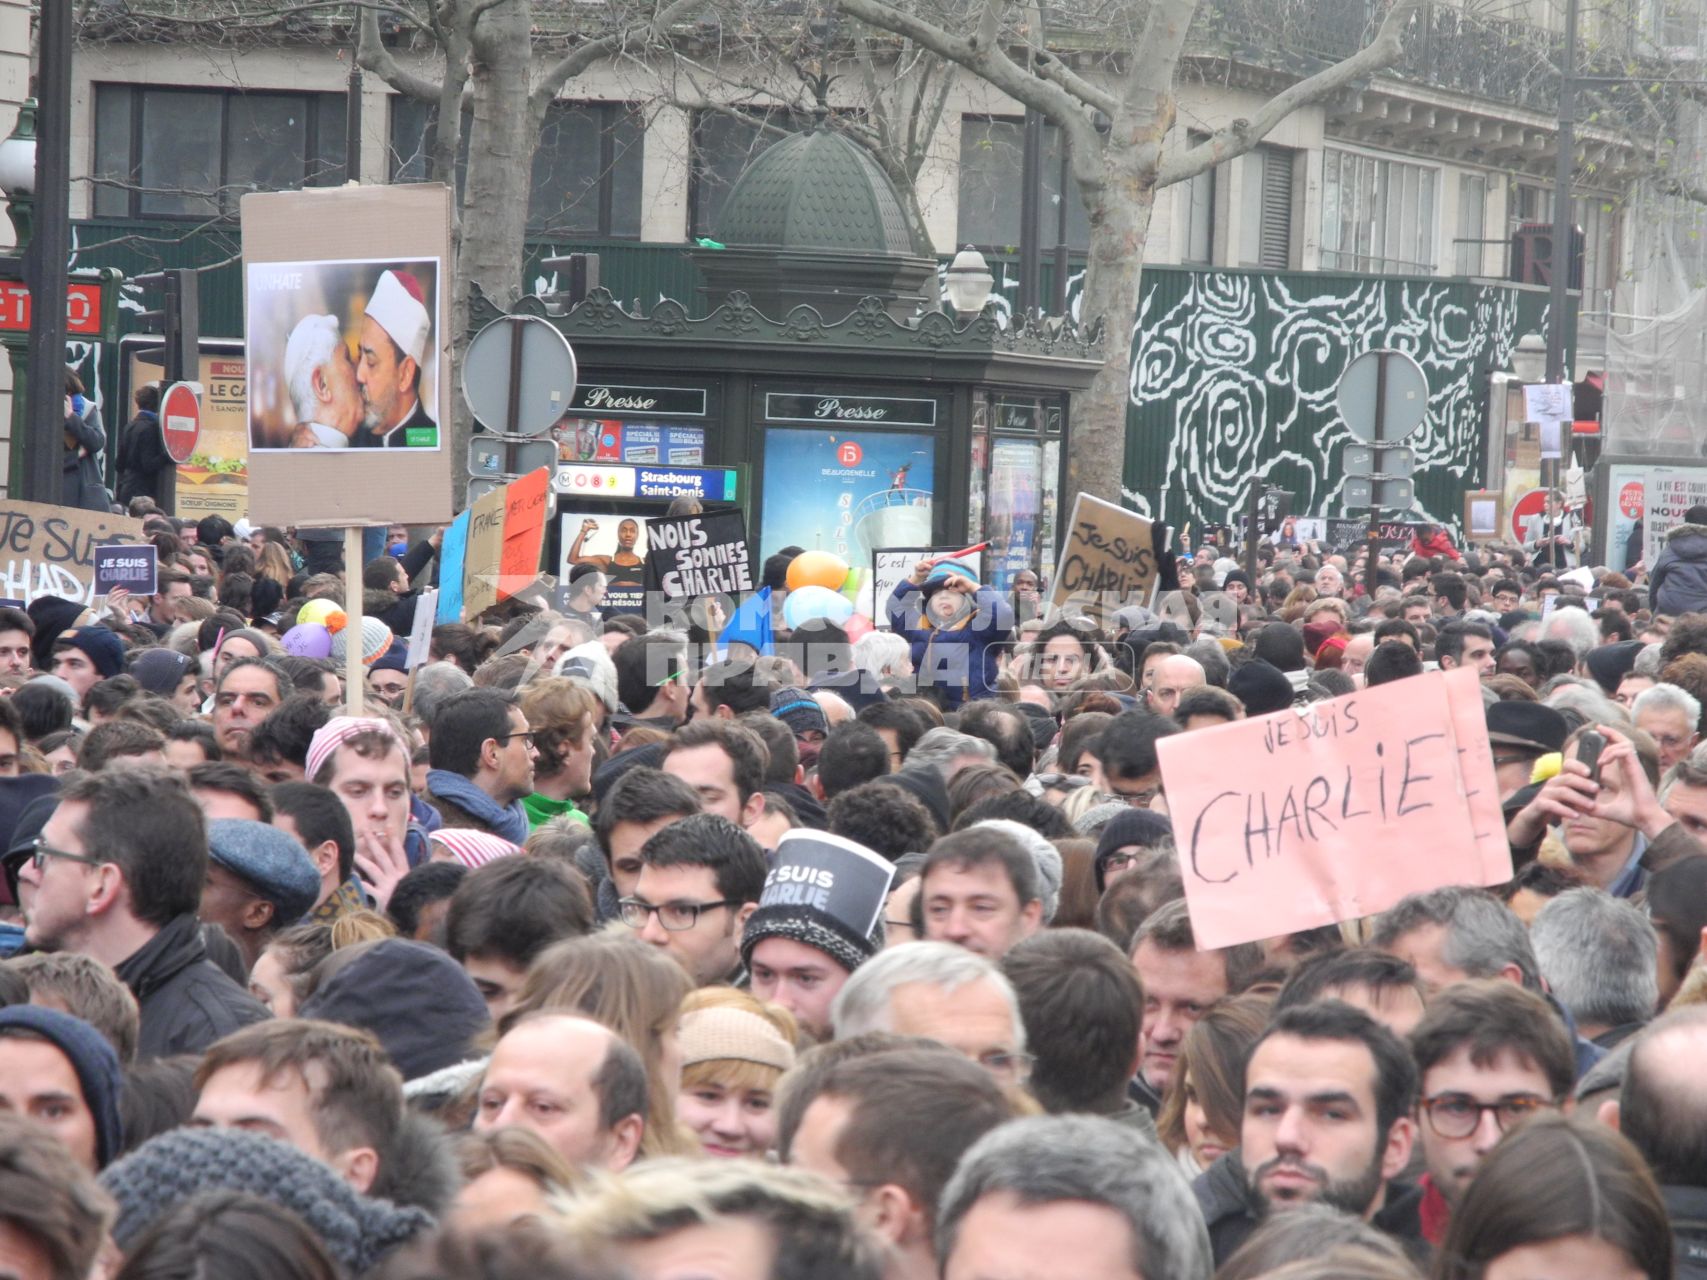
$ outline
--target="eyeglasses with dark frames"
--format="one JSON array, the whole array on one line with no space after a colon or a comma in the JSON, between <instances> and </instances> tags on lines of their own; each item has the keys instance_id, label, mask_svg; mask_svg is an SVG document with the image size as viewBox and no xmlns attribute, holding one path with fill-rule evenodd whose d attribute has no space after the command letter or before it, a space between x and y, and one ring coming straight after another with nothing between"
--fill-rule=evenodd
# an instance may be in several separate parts
<instances>
[{"instance_id":1,"label":"eyeglasses with dark frames","mask_svg":"<svg viewBox=\"0 0 1707 1280\"><path fill-rule=\"evenodd\" d=\"M655 913L665 931L685 931L693 928L702 912L723 907L734 907L742 904L732 900L721 900L697 903L679 902L653 904L637 898L624 898L618 902L619 918L632 929L643 929L651 916Z\"/></svg>"}]
</instances>

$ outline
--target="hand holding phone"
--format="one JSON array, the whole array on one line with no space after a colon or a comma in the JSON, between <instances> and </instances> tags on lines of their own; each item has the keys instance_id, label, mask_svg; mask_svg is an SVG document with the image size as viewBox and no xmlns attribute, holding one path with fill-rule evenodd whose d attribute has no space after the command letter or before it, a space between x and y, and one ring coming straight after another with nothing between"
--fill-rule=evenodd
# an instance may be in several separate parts
<instances>
[{"instance_id":1,"label":"hand holding phone","mask_svg":"<svg viewBox=\"0 0 1707 1280\"><path fill-rule=\"evenodd\" d=\"M1598 786L1600 782L1600 757L1607 744L1606 738L1597 731L1588 730L1579 735L1577 742L1577 760L1588 768L1590 779Z\"/></svg>"}]
</instances>

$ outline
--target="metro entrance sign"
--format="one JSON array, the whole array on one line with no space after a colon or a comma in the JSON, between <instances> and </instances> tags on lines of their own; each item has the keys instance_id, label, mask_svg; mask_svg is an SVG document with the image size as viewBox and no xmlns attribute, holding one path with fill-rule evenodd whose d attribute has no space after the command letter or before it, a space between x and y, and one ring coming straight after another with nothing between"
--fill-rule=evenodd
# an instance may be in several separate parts
<instances>
[{"instance_id":1,"label":"metro entrance sign","mask_svg":"<svg viewBox=\"0 0 1707 1280\"><path fill-rule=\"evenodd\" d=\"M198 444L200 431L200 385L195 383L180 382L172 385L163 395L160 405L160 420L165 450L175 463L188 463Z\"/></svg>"},{"instance_id":2,"label":"metro entrance sign","mask_svg":"<svg viewBox=\"0 0 1707 1280\"><path fill-rule=\"evenodd\" d=\"M103 283L73 283L68 286L67 303L67 335L79 337L90 336L100 338L103 331ZM27 332L31 326L32 301L28 290L21 282L0 280L0 332Z\"/></svg>"}]
</instances>

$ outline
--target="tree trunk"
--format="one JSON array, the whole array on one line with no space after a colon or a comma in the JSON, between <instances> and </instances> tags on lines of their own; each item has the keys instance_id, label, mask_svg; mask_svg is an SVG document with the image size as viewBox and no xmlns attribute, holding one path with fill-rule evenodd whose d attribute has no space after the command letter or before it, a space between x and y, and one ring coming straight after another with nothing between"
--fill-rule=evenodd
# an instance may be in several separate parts
<instances>
[{"instance_id":1,"label":"tree trunk","mask_svg":"<svg viewBox=\"0 0 1707 1280\"><path fill-rule=\"evenodd\" d=\"M1079 314L1087 324L1104 318L1104 363L1087 391L1076 399L1066 469L1066 504L1079 491L1118 504L1123 485L1132 342L1149 227L1156 193L1154 167L1145 159L1154 149L1130 145L1104 148L1105 175L1100 187L1081 183L1090 223L1087 268ZM1140 129L1129 120L1115 123L1115 128Z\"/></svg>"},{"instance_id":2,"label":"tree trunk","mask_svg":"<svg viewBox=\"0 0 1707 1280\"><path fill-rule=\"evenodd\" d=\"M465 350L470 292L476 285L495 306L507 310L522 297L523 259L533 156L540 127L528 103L531 78L531 7L528 0L503 0L478 19L471 42L472 117L453 298L458 368ZM458 463L465 459L473 425L460 395L453 398L452 452Z\"/></svg>"}]
</instances>

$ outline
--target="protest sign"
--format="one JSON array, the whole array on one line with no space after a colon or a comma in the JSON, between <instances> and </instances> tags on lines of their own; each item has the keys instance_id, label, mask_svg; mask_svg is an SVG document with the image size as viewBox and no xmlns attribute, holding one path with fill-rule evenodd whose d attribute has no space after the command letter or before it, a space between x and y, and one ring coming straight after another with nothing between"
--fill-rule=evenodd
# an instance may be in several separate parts
<instances>
[{"instance_id":1,"label":"protest sign","mask_svg":"<svg viewBox=\"0 0 1707 1280\"><path fill-rule=\"evenodd\" d=\"M661 592L666 599L718 595L733 596L752 591L755 586L743 515L738 511L726 511L676 519L652 519L647 528L646 590Z\"/></svg>"},{"instance_id":2,"label":"protest sign","mask_svg":"<svg viewBox=\"0 0 1707 1280\"><path fill-rule=\"evenodd\" d=\"M895 870L891 864L857 843L832 834L798 828L785 833L777 845L758 905L761 913L770 907L812 909L837 919L854 935L870 937L884 905Z\"/></svg>"},{"instance_id":3,"label":"protest sign","mask_svg":"<svg viewBox=\"0 0 1707 1280\"><path fill-rule=\"evenodd\" d=\"M565 599L574 568L588 563L606 575L605 614L644 612L644 579L650 517L641 516L565 511L560 514L559 535L562 552L558 578Z\"/></svg>"},{"instance_id":4,"label":"protest sign","mask_svg":"<svg viewBox=\"0 0 1707 1280\"><path fill-rule=\"evenodd\" d=\"M1482 875L1477 884L1498 884L1510 879L1514 874L1499 793L1492 748L1487 734L1486 709L1480 680L1474 668L1461 667L1443 674L1452 714L1469 811L1482 864Z\"/></svg>"},{"instance_id":5,"label":"protest sign","mask_svg":"<svg viewBox=\"0 0 1707 1280\"><path fill-rule=\"evenodd\" d=\"M28 603L41 596L58 596L89 606L95 595L95 551L98 546L126 542L143 542L141 520L53 505L7 500L0 502L0 596Z\"/></svg>"},{"instance_id":6,"label":"protest sign","mask_svg":"<svg viewBox=\"0 0 1707 1280\"><path fill-rule=\"evenodd\" d=\"M116 588L123 588L138 597L154 595L157 591L158 551L153 543L105 545L94 548L94 595L106 596Z\"/></svg>"},{"instance_id":7,"label":"protest sign","mask_svg":"<svg viewBox=\"0 0 1707 1280\"><path fill-rule=\"evenodd\" d=\"M467 619L471 621L498 602L498 586L503 554L503 530L507 490L500 486L481 496L469 509L470 519L463 577L464 608Z\"/></svg>"},{"instance_id":8,"label":"protest sign","mask_svg":"<svg viewBox=\"0 0 1707 1280\"><path fill-rule=\"evenodd\" d=\"M385 519L410 523L442 523L451 513L451 452L448 446L451 383L450 190L442 184L350 186L246 194L240 202L244 267L250 520L301 527L351 527Z\"/></svg>"},{"instance_id":9,"label":"protest sign","mask_svg":"<svg viewBox=\"0 0 1707 1280\"><path fill-rule=\"evenodd\" d=\"M463 581L466 562L467 542L471 511L465 510L447 527L440 546L438 579L440 586L436 620L439 625L463 621Z\"/></svg>"},{"instance_id":10,"label":"protest sign","mask_svg":"<svg viewBox=\"0 0 1707 1280\"><path fill-rule=\"evenodd\" d=\"M417 598L405 662L406 668L411 670L429 660L432 631L436 619L440 588L424 589Z\"/></svg>"},{"instance_id":11,"label":"protest sign","mask_svg":"<svg viewBox=\"0 0 1707 1280\"><path fill-rule=\"evenodd\" d=\"M508 484L505 489L505 512L497 599L501 601L530 586L538 576L546 515L551 504L549 467L539 469Z\"/></svg>"},{"instance_id":12,"label":"protest sign","mask_svg":"<svg viewBox=\"0 0 1707 1280\"><path fill-rule=\"evenodd\" d=\"M1080 492L1076 495L1051 591L1050 603L1059 608L1071 602L1077 612L1104 626L1115 611L1130 604L1148 604L1157 584L1158 564L1153 544L1152 521L1116 505Z\"/></svg>"},{"instance_id":13,"label":"protest sign","mask_svg":"<svg viewBox=\"0 0 1707 1280\"><path fill-rule=\"evenodd\" d=\"M1669 532L1685 522L1685 514L1693 506L1707 504L1707 466L1654 466L1647 469L1645 480L1644 554L1645 564L1652 566L1665 546Z\"/></svg>"},{"instance_id":14,"label":"protest sign","mask_svg":"<svg viewBox=\"0 0 1707 1280\"><path fill-rule=\"evenodd\" d=\"M1470 720L1481 715L1442 673L1430 673L1306 706L1162 739L1157 750L1197 944L1210 950L1386 911L1409 893L1447 885L1495 883L1511 876L1508 854L1502 867L1491 846L1504 827L1497 819L1497 798L1485 730Z\"/></svg>"}]
</instances>

